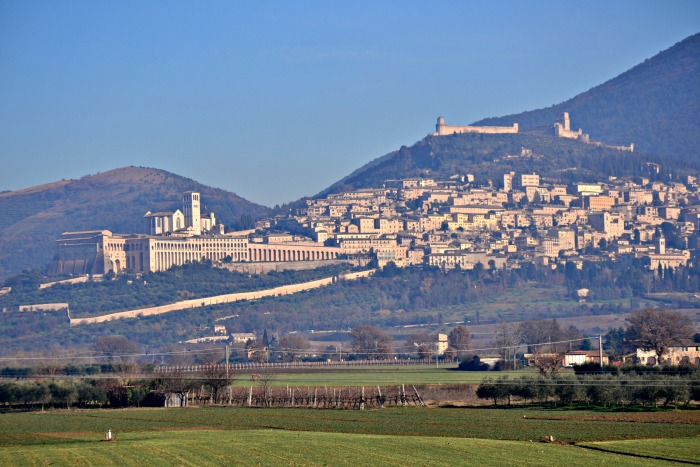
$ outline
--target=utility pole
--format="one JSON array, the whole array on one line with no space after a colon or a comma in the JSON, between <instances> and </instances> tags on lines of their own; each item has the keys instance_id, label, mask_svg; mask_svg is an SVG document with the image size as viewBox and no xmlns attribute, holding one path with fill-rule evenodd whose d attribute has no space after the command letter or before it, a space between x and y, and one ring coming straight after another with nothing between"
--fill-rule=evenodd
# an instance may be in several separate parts
<instances>
[{"instance_id":1,"label":"utility pole","mask_svg":"<svg viewBox=\"0 0 700 467\"><path fill-rule=\"evenodd\" d=\"M602 340L602 335L600 335L598 336L599 344L599 359L601 372L602 374L603 366L603 359Z\"/></svg>"}]
</instances>

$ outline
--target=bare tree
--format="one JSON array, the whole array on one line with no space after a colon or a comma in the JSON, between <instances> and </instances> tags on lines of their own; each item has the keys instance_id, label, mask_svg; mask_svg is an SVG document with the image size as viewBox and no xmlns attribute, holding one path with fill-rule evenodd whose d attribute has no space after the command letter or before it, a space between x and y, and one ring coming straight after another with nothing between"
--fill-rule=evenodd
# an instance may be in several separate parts
<instances>
[{"instance_id":1,"label":"bare tree","mask_svg":"<svg viewBox=\"0 0 700 467\"><path fill-rule=\"evenodd\" d=\"M220 402L222 390L230 385L232 381L231 377L227 372L225 362L225 350L220 348L209 348L201 352L198 356L203 367L202 374L202 383L206 386L210 388L214 403Z\"/></svg>"},{"instance_id":2,"label":"bare tree","mask_svg":"<svg viewBox=\"0 0 700 467\"><path fill-rule=\"evenodd\" d=\"M564 354L563 352L553 353L544 353L534 352L532 358L532 363L534 367L538 369L539 373L544 377L549 378L555 375L563 368Z\"/></svg>"},{"instance_id":3,"label":"bare tree","mask_svg":"<svg viewBox=\"0 0 700 467\"><path fill-rule=\"evenodd\" d=\"M290 362L296 361L302 358L307 353L311 346L310 342L306 338L301 335L295 334L290 334L281 338L278 342L277 346L283 361Z\"/></svg>"},{"instance_id":4,"label":"bare tree","mask_svg":"<svg viewBox=\"0 0 700 467\"><path fill-rule=\"evenodd\" d=\"M559 353L565 351L565 344L550 344L562 340L562 331L556 319L548 320L538 319L524 321L520 323L518 332L520 333L523 344L527 344L531 353L540 352Z\"/></svg>"},{"instance_id":5,"label":"bare tree","mask_svg":"<svg viewBox=\"0 0 700 467\"><path fill-rule=\"evenodd\" d=\"M562 331L556 319L548 320L539 319L524 321L519 326L519 331L521 335L521 342L528 345L528 349L532 355L531 360L532 365L536 367L542 376L547 377L551 377L557 373L562 367L565 354L568 348L567 343L562 341L567 339L574 335L572 330Z\"/></svg>"},{"instance_id":6,"label":"bare tree","mask_svg":"<svg viewBox=\"0 0 700 467\"><path fill-rule=\"evenodd\" d=\"M435 340L433 335L429 333L421 332L416 332L405 337L404 342L403 348L403 352L407 354L417 354L419 346L424 344L429 345Z\"/></svg>"},{"instance_id":7,"label":"bare tree","mask_svg":"<svg viewBox=\"0 0 700 467\"><path fill-rule=\"evenodd\" d=\"M118 361L128 361L133 359L133 354L136 354L139 350L138 345L127 338L123 336L99 336L93 346L93 350L105 357L111 362Z\"/></svg>"},{"instance_id":8,"label":"bare tree","mask_svg":"<svg viewBox=\"0 0 700 467\"><path fill-rule=\"evenodd\" d=\"M100 336L93 345L93 349L98 355L98 357L104 357L111 365L115 372L129 373L135 371L135 356L139 353L139 349L138 345L127 338L123 336Z\"/></svg>"},{"instance_id":9,"label":"bare tree","mask_svg":"<svg viewBox=\"0 0 700 467\"><path fill-rule=\"evenodd\" d=\"M628 341L637 346L654 350L656 357L657 364L659 363L662 355L666 353L670 345L682 340L691 338L694 331L694 326L691 319L677 311L671 311L661 308L653 309L647 308L631 313L626 320L626 334Z\"/></svg>"},{"instance_id":10,"label":"bare tree","mask_svg":"<svg viewBox=\"0 0 700 467\"><path fill-rule=\"evenodd\" d=\"M458 326L452 329L448 335L448 341L449 347L455 350L457 355L460 359L466 357L466 351L470 348L471 342L471 336L467 326Z\"/></svg>"},{"instance_id":11,"label":"bare tree","mask_svg":"<svg viewBox=\"0 0 700 467\"><path fill-rule=\"evenodd\" d=\"M417 347L417 350L418 358L423 359L427 359L431 358L433 353L431 350L430 346L426 344L422 344Z\"/></svg>"},{"instance_id":12,"label":"bare tree","mask_svg":"<svg viewBox=\"0 0 700 467\"><path fill-rule=\"evenodd\" d=\"M497 348L499 353L505 362L510 361L519 344L521 343L522 339L519 328L512 323L501 322L495 327L496 334L496 338L494 343Z\"/></svg>"},{"instance_id":13,"label":"bare tree","mask_svg":"<svg viewBox=\"0 0 700 467\"><path fill-rule=\"evenodd\" d=\"M353 339L352 345L353 349L360 358L371 359L389 359L393 354L393 350L391 346L392 340L390 336L379 327L364 325L359 325L350 332Z\"/></svg>"}]
</instances>

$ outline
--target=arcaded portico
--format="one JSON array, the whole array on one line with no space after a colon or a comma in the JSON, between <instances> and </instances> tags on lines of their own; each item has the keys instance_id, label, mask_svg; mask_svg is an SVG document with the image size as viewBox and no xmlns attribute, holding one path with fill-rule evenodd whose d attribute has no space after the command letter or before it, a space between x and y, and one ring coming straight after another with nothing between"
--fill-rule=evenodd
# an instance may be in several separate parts
<instances>
[{"instance_id":1,"label":"arcaded portico","mask_svg":"<svg viewBox=\"0 0 700 467\"><path fill-rule=\"evenodd\" d=\"M277 262L300 261L311 261L337 259L341 252L340 248L336 247L326 247L305 242L303 243L271 244L249 244L249 259L253 262Z\"/></svg>"}]
</instances>

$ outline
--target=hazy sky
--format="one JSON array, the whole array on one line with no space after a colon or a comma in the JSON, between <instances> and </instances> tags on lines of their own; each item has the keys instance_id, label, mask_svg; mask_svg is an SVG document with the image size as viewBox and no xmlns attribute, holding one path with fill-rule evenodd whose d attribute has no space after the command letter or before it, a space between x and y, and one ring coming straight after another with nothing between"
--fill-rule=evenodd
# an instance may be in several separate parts
<instances>
[{"instance_id":1,"label":"hazy sky","mask_svg":"<svg viewBox=\"0 0 700 467\"><path fill-rule=\"evenodd\" d=\"M432 131L438 114L454 125L555 104L598 85L700 30L700 1L424 1L278 1L68 1L0 0L0 190L12 190L131 165L161 168L236 193L252 201L271 206L316 193L372 159L419 140Z\"/></svg>"}]
</instances>

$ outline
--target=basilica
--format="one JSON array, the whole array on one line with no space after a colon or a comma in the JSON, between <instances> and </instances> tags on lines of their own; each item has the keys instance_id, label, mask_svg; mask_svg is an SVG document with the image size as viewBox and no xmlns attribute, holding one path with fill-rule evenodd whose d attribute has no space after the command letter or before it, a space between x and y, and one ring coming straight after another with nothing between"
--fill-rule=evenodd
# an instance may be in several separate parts
<instances>
[{"instance_id":1,"label":"basilica","mask_svg":"<svg viewBox=\"0 0 700 467\"><path fill-rule=\"evenodd\" d=\"M200 209L200 192L188 191L183 194L183 209L172 212L148 212L143 216L147 223L148 234L119 234L106 230L98 230L63 233L56 243L57 250L48 273L53 276L70 275L96 275L127 272L137 273L163 271L190 262L210 261L215 262L270 262L311 261L337 259L341 250L336 247L327 247L314 242L300 242L291 237L285 239L250 236L254 231L246 231L225 233L223 224L217 224L214 213L203 216Z\"/></svg>"}]
</instances>

